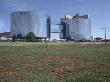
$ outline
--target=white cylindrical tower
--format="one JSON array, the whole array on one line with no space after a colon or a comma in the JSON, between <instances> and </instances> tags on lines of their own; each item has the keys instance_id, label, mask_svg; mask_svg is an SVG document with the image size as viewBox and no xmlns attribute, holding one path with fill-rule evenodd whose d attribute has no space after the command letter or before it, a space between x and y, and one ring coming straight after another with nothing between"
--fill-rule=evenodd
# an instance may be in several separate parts
<instances>
[{"instance_id":1,"label":"white cylindrical tower","mask_svg":"<svg viewBox=\"0 0 110 82\"><path fill-rule=\"evenodd\" d=\"M10 28L12 35L23 34L21 35L25 36L28 34L26 33L33 32L36 36L37 37L50 37L50 18L47 14L34 12L32 11L17 11L11 14L11 30Z\"/></svg>"}]
</instances>

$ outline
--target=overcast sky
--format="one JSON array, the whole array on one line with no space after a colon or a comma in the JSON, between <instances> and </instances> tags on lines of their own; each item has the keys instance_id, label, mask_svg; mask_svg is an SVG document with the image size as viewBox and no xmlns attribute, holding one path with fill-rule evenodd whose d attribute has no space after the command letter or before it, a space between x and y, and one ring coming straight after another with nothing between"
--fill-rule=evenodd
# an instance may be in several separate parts
<instances>
[{"instance_id":1,"label":"overcast sky","mask_svg":"<svg viewBox=\"0 0 110 82\"><path fill-rule=\"evenodd\" d=\"M76 13L80 13L80 15L85 15L85 14L89 15L89 16L91 20L92 35L95 37L99 36L103 37L104 35L104 31L101 29L99 28L107 27L107 38L110 38L110 0L0 0L0 32L10 31L10 13L15 12L13 11L24 10L31 10L29 11L33 10L39 12L44 12L50 15L53 22L54 20L55 22L59 21L59 18L64 17L65 14L75 15ZM52 25L53 30L57 31L58 30L58 26L56 26ZM57 35L56 36L57 38Z\"/></svg>"}]
</instances>

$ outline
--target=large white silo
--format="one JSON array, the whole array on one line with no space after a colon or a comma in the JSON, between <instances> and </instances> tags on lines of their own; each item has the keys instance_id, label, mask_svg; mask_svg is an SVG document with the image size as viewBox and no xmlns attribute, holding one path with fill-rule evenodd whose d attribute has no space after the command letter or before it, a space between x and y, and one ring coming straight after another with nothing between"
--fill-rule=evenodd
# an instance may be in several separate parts
<instances>
[{"instance_id":1,"label":"large white silo","mask_svg":"<svg viewBox=\"0 0 110 82\"><path fill-rule=\"evenodd\" d=\"M62 30L64 31L60 33L60 38L67 39L68 38L72 40L72 39L77 40L91 40L91 22L87 15L82 16L76 15L77 16L73 16L70 20L70 18L64 18L60 20L63 22L61 26L60 25L61 30ZM65 30L66 33L64 33Z\"/></svg>"},{"instance_id":2,"label":"large white silo","mask_svg":"<svg viewBox=\"0 0 110 82\"><path fill-rule=\"evenodd\" d=\"M79 40L91 40L91 24L89 19L79 18L76 18L72 19L69 25L70 25L69 30L69 34L72 39Z\"/></svg>"},{"instance_id":3,"label":"large white silo","mask_svg":"<svg viewBox=\"0 0 110 82\"><path fill-rule=\"evenodd\" d=\"M34 12L32 11L17 11L11 14L11 30L10 28L12 35L23 34L21 35L26 36L27 33L32 32L37 36L35 37L46 37L50 38L50 18L47 14Z\"/></svg>"}]
</instances>

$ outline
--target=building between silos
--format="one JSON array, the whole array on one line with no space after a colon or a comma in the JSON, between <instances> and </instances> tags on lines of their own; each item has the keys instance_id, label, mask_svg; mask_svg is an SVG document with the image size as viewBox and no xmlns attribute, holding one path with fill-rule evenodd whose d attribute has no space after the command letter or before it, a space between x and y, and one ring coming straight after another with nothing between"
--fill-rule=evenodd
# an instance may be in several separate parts
<instances>
[{"instance_id":1,"label":"building between silos","mask_svg":"<svg viewBox=\"0 0 110 82\"><path fill-rule=\"evenodd\" d=\"M65 15L65 18L61 18L60 31L60 39L74 40L77 41L81 40L86 41L87 40L91 40L92 36L91 38L91 23L89 18L88 15L81 16L78 14L74 15L76 16Z\"/></svg>"}]
</instances>

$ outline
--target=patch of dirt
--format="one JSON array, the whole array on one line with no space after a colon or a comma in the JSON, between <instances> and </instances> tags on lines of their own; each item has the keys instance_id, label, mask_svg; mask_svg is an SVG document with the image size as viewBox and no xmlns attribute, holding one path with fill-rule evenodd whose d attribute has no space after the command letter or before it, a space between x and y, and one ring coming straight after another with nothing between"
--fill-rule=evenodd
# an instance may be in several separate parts
<instances>
[{"instance_id":1,"label":"patch of dirt","mask_svg":"<svg viewBox=\"0 0 110 82\"><path fill-rule=\"evenodd\" d=\"M96 74L97 72L103 70L101 71L108 69L110 70L110 65L96 63L92 61L87 60L89 59L75 57L63 56L59 56L49 55L51 56L44 57L43 61L48 63L51 62L58 64L59 64L59 67L53 67L55 68L49 70L52 70L51 73L52 71L57 78L62 80L63 79L71 75L76 75L80 73L81 73Z\"/></svg>"},{"instance_id":2,"label":"patch of dirt","mask_svg":"<svg viewBox=\"0 0 110 82\"><path fill-rule=\"evenodd\" d=\"M4 75L13 76L17 76L21 71L21 74L25 72L28 73L32 72L32 70L36 71L39 73L47 72L48 73L53 74L56 78L61 80L64 79L69 76L75 76L81 73L94 74L95 74L100 71L106 70L110 70L110 65L103 64L97 63L94 62L84 58L73 57L67 56L63 56L49 55L45 55L45 56L40 58L38 62L38 59L37 61L30 59L18 61L14 60L0 60L0 73ZM40 72L38 72L39 70Z\"/></svg>"},{"instance_id":3,"label":"patch of dirt","mask_svg":"<svg viewBox=\"0 0 110 82\"><path fill-rule=\"evenodd\" d=\"M6 75L9 76L16 76L17 74L17 72L13 70L10 70L3 73Z\"/></svg>"},{"instance_id":4,"label":"patch of dirt","mask_svg":"<svg viewBox=\"0 0 110 82\"><path fill-rule=\"evenodd\" d=\"M43 59L47 62L57 62L63 64L68 65L73 63L72 59L69 57L65 57L50 55L52 56L48 56Z\"/></svg>"},{"instance_id":5,"label":"patch of dirt","mask_svg":"<svg viewBox=\"0 0 110 82\"><path fill-rule=\"evenodd\" d=\"M15 76L19 73L17 72L29 72L33 69L31 68L34 68L36 63L34 60L25 60L21 61L11 60L0 60L0 74L7 76Z\"/></svg>"}]
</instances>

